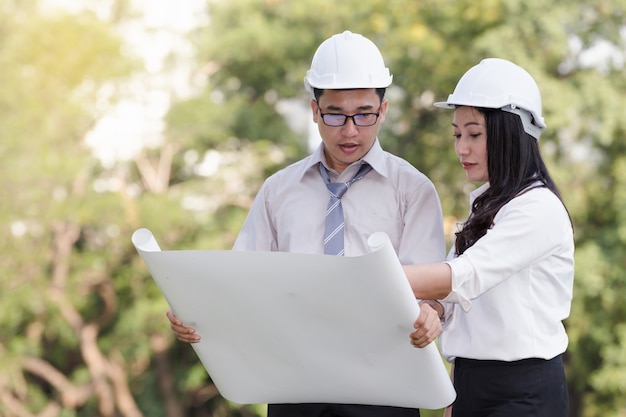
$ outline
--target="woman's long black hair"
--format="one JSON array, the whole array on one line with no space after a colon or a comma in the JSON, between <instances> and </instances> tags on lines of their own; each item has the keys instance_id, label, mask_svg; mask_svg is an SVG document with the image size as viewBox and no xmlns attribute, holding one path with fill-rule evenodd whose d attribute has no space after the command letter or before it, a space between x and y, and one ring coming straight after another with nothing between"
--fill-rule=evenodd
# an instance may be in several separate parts
<instances>
[{"instance_id":1,"label":"woman's long black hair","mask_svg":"<svg viewBox=\"0 0 626 417\"><path fill-rule=\"evenodd\" d=\"M526 133L523 129L522 121L518 115L498 109L474 108L484 116L486 124L487 140L487 157L489 188L473 202L470 215L460 231L456 233L455 251L457 256L463 253L484 235L493 225L493 220L495 216L502 207L514 198L533 188L540 187L545 187L550 190L562 201L560 192L549 174L539 150L538 140Z\"/></svg>"}]
</instances>

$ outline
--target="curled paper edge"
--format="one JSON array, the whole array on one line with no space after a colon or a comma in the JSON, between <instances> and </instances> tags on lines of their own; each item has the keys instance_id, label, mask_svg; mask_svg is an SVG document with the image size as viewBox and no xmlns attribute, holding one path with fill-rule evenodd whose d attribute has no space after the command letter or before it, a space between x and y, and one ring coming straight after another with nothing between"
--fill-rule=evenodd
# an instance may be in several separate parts
<instances>
[{"instance_id":1,"label":"curled paper edge","mask_svg":"<svg viewBox=\"0 0 626 417\"><path fill-rule=\"evenodd\" d=\"M140 228L135 231L132 236L131 240L136 249L141 251L148 252L157 252L161 251L159 246L151 231L146 228Z\"/></svg>"}]
</instances>

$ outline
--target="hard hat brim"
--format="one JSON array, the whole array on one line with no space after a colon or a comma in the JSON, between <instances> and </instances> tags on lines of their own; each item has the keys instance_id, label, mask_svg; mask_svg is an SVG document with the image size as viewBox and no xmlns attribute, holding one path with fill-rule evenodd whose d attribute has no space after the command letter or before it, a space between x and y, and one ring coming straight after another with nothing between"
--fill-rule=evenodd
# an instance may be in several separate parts
<instances>
[{"instance_id":1,"label":"hard hat brim","mask_svg":"<svg viewBox=\"0 0 626 417\"><path fill-rule=\"evenodd\" d=\"M461 104L455 104L447 102L435 102L434 105L435 107L447 109L454 109Z\"/></svg>"}]
</instances>

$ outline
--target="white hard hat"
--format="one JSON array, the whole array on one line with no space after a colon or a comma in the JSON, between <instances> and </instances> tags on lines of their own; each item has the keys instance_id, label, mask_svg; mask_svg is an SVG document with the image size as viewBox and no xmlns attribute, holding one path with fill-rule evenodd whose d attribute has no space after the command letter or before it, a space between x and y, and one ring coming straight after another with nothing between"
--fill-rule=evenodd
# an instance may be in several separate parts
<instances>
[{"instance_id":1,"label":"white hard hat","mask_svg":"<svg viewBox=\"0 0 626 417\"><path fill-rule=\"evenodd\" d=\"M374 43L360 34L356 34L346 30L343 33L334 35L319 46L313 57L311 67L307 72L304 82L307 91L312 92L313 88L324 89L386 88L392 83L392 76L385 66L382 55Z\"/></svg>"},{"instance_id":2,"label":"white hard hat","mask_svg":"<svg viewBox=\"0 0 626 417\"><path fill-rule=\"evenodd\" d=\"M435 102L435 106L443 108L454 108L458 106L467 106L499 109L519 115L521 119L526 132L537 139L547 127L542 116L542 103L540 93L536 82L528 72L519 66L507 60L496 58L487 58L468 70L459 81L455 89L446 102Z\"/></svg>"}]
</instances>

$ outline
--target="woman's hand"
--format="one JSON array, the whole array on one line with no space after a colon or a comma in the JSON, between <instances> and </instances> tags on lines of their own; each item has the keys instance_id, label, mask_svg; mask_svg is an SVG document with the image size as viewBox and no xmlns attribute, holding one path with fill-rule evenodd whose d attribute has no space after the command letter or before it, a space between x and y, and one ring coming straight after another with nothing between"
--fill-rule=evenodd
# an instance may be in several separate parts
<instances>
[{"instance_id":1,"label":"woman's hand","mask_svg":"<svg viewBox=\"0 0 626 417\"><path fill-rule=\"evenodd\" d=\"M415 331L410 334L411 343L414 347L423 348L435 340L442 330L441 321L438 312L425 302L420 302L420 314L414 324Z\"/></svg>"}]
</instances>

